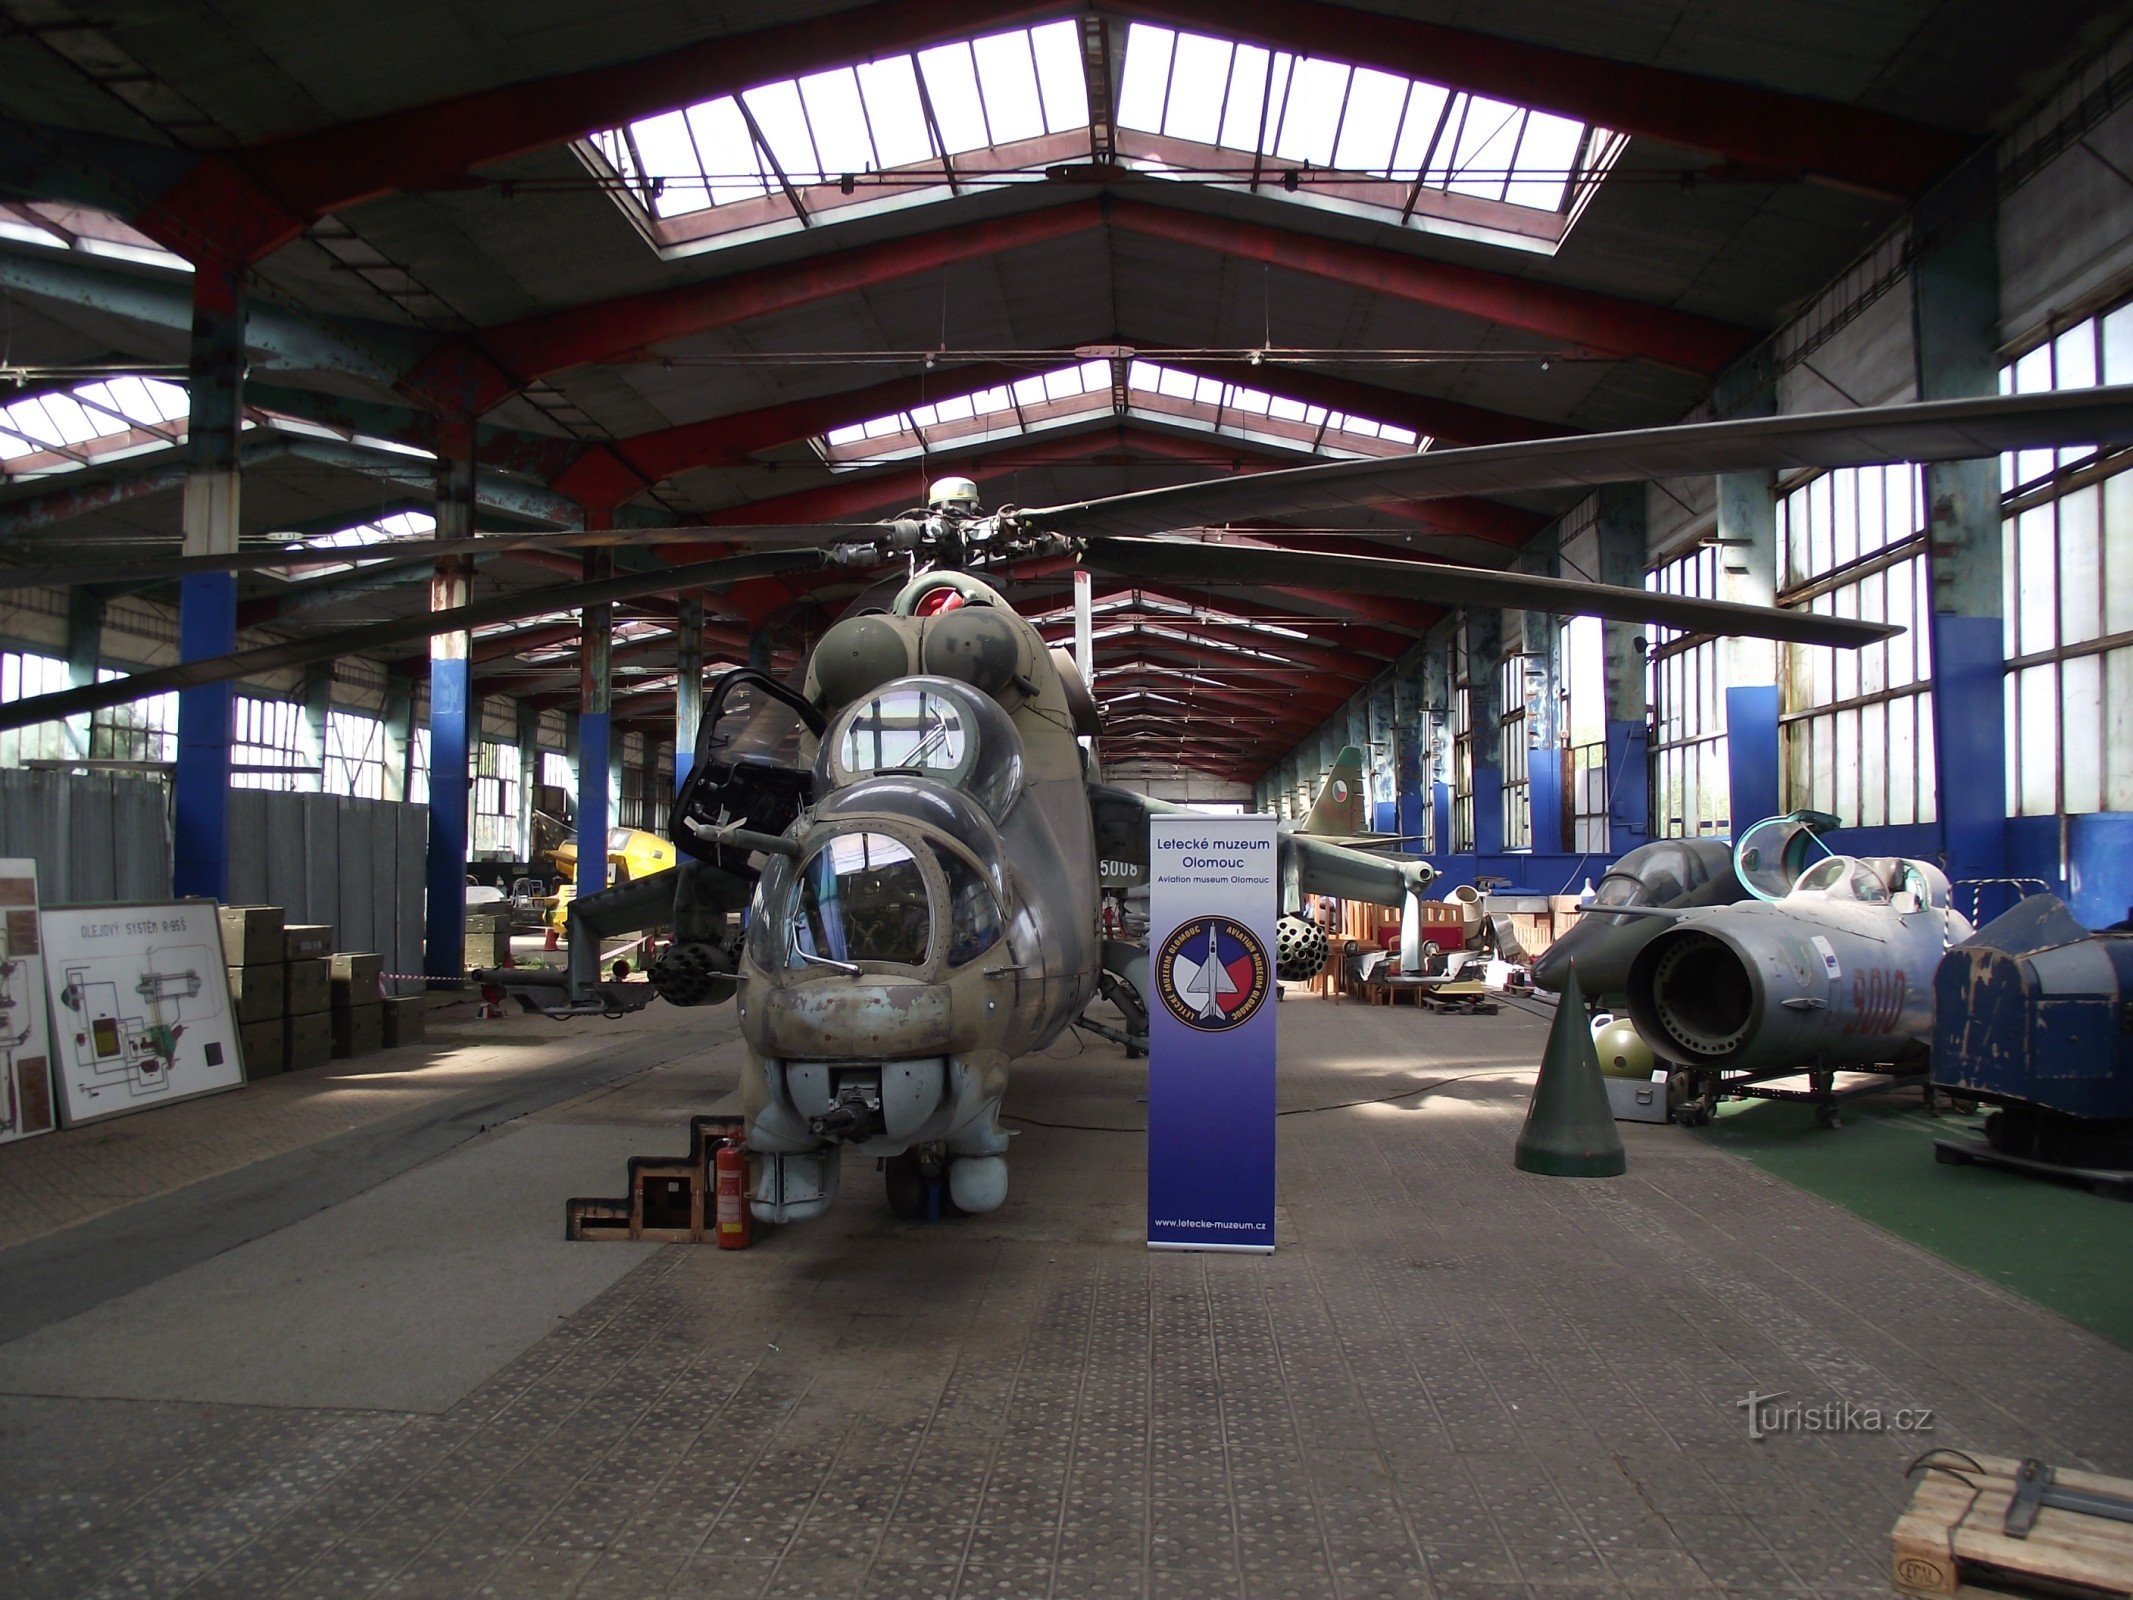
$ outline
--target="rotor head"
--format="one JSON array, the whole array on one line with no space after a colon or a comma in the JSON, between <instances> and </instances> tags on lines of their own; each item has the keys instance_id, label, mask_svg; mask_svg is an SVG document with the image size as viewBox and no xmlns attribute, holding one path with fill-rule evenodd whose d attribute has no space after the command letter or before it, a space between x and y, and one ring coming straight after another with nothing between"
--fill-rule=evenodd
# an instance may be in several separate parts
<instances>
[{"instance_id":1,"label":"rotor head","mask_svg":"<svg viewBox=\"0 0 2133 1600\"><path fill-rule=\"evenodd\" d=\"M978 487L971 478L960 476L948 476L934 481L928 492L928 505L930 509L969 515L978 514L981 505Z\"/></svg>"}]
</instances>

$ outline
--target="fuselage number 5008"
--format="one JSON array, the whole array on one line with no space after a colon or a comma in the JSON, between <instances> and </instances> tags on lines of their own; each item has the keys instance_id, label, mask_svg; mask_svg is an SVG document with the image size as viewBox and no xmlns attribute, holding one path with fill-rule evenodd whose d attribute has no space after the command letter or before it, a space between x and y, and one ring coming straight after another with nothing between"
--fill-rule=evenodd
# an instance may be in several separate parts
<instances>
[{"instance_id":1,"label":"fuselage number 5008","mask_svg":"<svg viewBox=\"0 0 2133 1600\"><path fill-rule=\"evenodd\" d=\"M1850 1036L1872 1036L1890 1033L1896 1029L1903 1012L1907 989L1906 973L1902 970L1858 969L1853 972L1851 1014L1842 1031Z\"/></svg>"}]
</instances>

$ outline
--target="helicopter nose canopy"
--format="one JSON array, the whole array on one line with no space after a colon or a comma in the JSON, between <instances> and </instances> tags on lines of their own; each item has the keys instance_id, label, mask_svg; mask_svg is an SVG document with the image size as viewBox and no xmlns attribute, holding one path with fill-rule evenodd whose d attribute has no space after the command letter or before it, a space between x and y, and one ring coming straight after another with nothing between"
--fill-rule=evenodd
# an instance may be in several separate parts
<instances>
[{"instance_id":1,"label":"helicopter nose canopy","mask_svg":"<svg viewBox=\"0 0 2133 1600\"><path fill-rule=\"evenodd\" d=\"M918 775L968 796L996 823L1005 819L1020 792L1023 774L1021 741L1007 713L989 696L964 683L933 675L897 679L840 712L824 732L817 759L817 793L832 795L868 778L891 773Z\"/></svg>"},{"instance_id":2,"label":"helicopter nose canopy","mask_svg":"<svg viewBox=\"0 0 2133 1600\"><path fill-rule=\"evenodd\" d=\"M810 967L830 962L882 962L919 969L937 961L956 968L984 954L1004 935L1006 874L998 836L989 819L963 795L921 777L883 776L865 779L826 800L807 836L807 852L797 866L780 857L766 868L759 892L763 913L751 927L751 957L764 970Z\"/></svg>"}]
</instances>

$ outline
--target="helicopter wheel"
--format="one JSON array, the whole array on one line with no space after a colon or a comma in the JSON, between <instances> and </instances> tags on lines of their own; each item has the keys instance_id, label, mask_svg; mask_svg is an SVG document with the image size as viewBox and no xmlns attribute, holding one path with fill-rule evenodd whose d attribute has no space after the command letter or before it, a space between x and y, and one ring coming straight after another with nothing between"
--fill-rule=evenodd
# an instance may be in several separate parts
<instances>
[{"instance_id":1,"label":"helicopter wheel","mask_svg":"<svg viewBox=\"0 0 2133 1600\"><path fill-rule=\"evenodd\" d=\"M944 1165L937 1152L915 1148L898 1155L885 1158L883 1164L886 1197L893 1214L905 1221L938 1220L961 1214L949 1195ZM937 1195L937 1206L929 1219L928 1193L930 1187Z\"/></svg>"}]
</instances>

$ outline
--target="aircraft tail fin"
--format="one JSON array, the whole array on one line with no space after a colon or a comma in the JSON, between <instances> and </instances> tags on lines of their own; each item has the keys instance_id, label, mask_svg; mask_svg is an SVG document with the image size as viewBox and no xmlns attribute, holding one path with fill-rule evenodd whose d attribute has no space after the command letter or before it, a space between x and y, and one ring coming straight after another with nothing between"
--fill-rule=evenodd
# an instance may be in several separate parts
<instances>
[{"instance_id":1,"label":"aircraft tail fin","mask_svg":"<svg viewBox=\"0 0 2133 1600\"><path fill-rule=\"evenodd\" d=\"M1342 749L1332 767L1301 830L1303 834L1345 838L1365 833L1362 766L1362 753L1358 747L1350 745Z\"/></svg>"}]
</instances>

